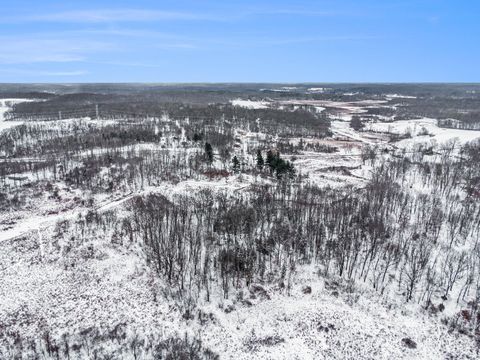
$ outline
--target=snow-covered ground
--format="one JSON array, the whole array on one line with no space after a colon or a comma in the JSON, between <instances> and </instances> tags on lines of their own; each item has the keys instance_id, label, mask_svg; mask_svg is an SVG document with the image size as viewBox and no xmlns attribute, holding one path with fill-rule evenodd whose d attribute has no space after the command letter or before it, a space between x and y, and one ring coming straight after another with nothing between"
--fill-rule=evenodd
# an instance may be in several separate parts
<instances>
[{"instance_id":1,"label":"snow-covered ground","mask_svg":"<svg viewBox=\"0 0 480 360\"><path fill-rule=\"evenodd\" d=\"M69 237L69 232L59 235L54 229L66 221L73 223L85 218L87 211L128 213L128 201L138 194L159 193L170 199L178 195L188 195L203 189L231 193L245 190L257 181L264 181L251 174L230 175L217 179L184 180L174 183L164 182L137 192L110 196L95 194L93 206L75 205L74 197L86 198L88 194L60 192L62 200L39 198L33 210L12 215L2 215L2 223L7 224L0 234L0 324L34 339L46 329L53 329L52 337L60 338L65 332L78 333L97 326L109 331L119 324L127 324L129 337L134 333L166 335L188 333L200 337L206 346L228 359L471 359L477 357L471 339L456 332L449 333L441 321L441 315L433 316L423 311L419 305L405 305L366 289L356 288L350 292L344 291L341 280L320 277L316 268L298 267L290 295L273 285L266 286L267 297L254 297L247 287L226 301L217 295L211 303L199 301L198 308L209 315L208 321L184 320L174 302L163 298L160 289L167 289L145 263L144 255L137 244L114 244L112 232L101 232L79 239ZM434 119L425 119L369 123L363 131L354 131L347 122L353 115L365 113L367 106L383 105L383 101L336 102L332 101L293 101L282 104L313 105L320 111L329 108L338 109L338 116L332 122L332 137L327 139L304 139L308 142L336 147L339 151L331 153L308 151L282 156L292 161L297 171L319 186L356 188L369 178L371 167L363 164L360 153L365 146L377 146L406 148L422 142L442 144L455 139L462 144L480 137L480 132L439 128ZM245 157L249 156L247 143L266 138L266 134L243 131L235 134L244 142L238 153ZM252 109L262 109L270 106L269 102L236 99L231 104ZM412 137L389 145L387 133L404 134L410 132ZM9 109L3 99L0 108L0 130L17 124L3 121L3 113ZM138 144L136 150L158 150L159 144ZM418 344L416 349L407 348L402 341L409 337ZM44 125L62 128L71 120ZM185 151L172 144L163 151ZM311 293L304 293L305 286L311 287ZM186 139L183 127L181 141ZM289 139L294 144L301 139ZM400 95L387 95L392 99ZM421 188L411 187L421 193ZM455 314L455 308L447 310Z\"/></svg>"},{"instance_id":2,"label":"snow-covered ground","mask_svg":"<svg viewBox=\"0 0 480 360\"><path fill-rule=\"evenodd\" d=\"M10 331L19 331L27 338L35 338L39 333L49 329L53 338L58 339L65 333L73 334L95 328L111 331L120 324L126 324L128 336L158 333L162 336L187 333L199 336L206 346L226 359L414 359L476 358L468 337L448 332L439 320L399 305L389 304L373 293L360 289L347 293L341 290L341 282L319 277L316 268L297 268L298 278L293 284L290 294L274 286L266 288L267 297L252 296L248 288L239 291L238 296L225 301L219 297L209 303L199 302L199 307L207 316L208 321L184 320L172 302L155 300L161 297L158 290L163 287L142 259L141 252L134 246L112 244L109 234L99 233L97 238L85 241L69 239L68 234L57 237L53 228L36 232L34 236L0 243L0 296L1 302L0 323L8 325ZM408 349L401 341L408 337L417 343L417 349ZM64 249L72 241L78 241L73 253L65 253ZM311 287L311 293L303 293L306 286Z\"/></svg>"},{"instance_id":3,"label":"snow-covered ground","mask_svg":"<svg viewBox=\"0 0 480 360\"><path fill-rule=\"evenodd\" d=\"M84 215L89 211L94 210L101 213L102 212L110 210L120 205L124 202L130 199L133 195L127 195L115 200L111 200L101 203L96 207L91 209L81 206L71 209L63 208L62 210L52 211L51 204L49 207L51 212L49 213L25 216L21 219L16 221L6 229L2 230L0 233L0 242L8 240L15 239L36 231L39 231L52 226L61 221L72 220L76 218L80 215Z\"/></svg>"},{"instance_id":4,"label":"snow-covered ground","mask_svg":"<svg viewBox=\"0 0 480 360\"><path fill-rule=\"evenodd\" d=\"M470 356L475 357L475 351L463 351L470 346L469 341L453 334L448 334L437 319L433 320L424 314L409 311L404 308L380 305L382 300L367 292L337 297L334 290L330 289L312 271L310 279L295 284L290 295L279 292L271 292L269 300L260 301L251 307L238 304L233 305L236 310L227 314L220 312L213 303L210 308L215 315L215 322L202 329L203 339L209 346L229 359L334 359L433 359L458 358ZM407 349L402 342L403 338L410 338L418 344L417 349ZM310 286L312 290L311 294L303 294L302 289L306 286ZM298 271L309 273L307 268Z\"/></svg>"},{"instance_id":5,"label":"snow-covered ground","mask_svg":"<svg viewBox=\"0 0 480 360\"><path fill-rule=\"evenodd\" d=\"M10 110L12 105L16 103L31 101L33 101L29 99L0 99L0 132L6 129L22 124L24 122L18 121L5 121L5 113Z\"/></svg>"},{"instance_id":6,"label":"snow-covered ground","mask_svg":"<svg viewBox=\"0 0 480 360\"><path fill-rule=\"evenodd\" d=\"M381 122L371 123L367 125L366 130L399 134L409 133L415 138L402 140L398 145L410 145L415 142L428 142L435 141L439 144L445 143L454 139L462 144L480 138L480 130L466 130L442 128L438 127L436 119L424 118L422 119L404 120L392 122Z\"/></svg>"},{"instance_id":7,"label":"snow-covered ground","mask_svg":"<svg viewBox=\"0 0 480 360\"><path fill-rule=\"evenodd\" d=\"M397 94L386 94L385 96L388 100L400 98L407 99L415 99L418 97L414 96L405 95Z\"/></svg>"},{"instance_id":8,"label":"snow-covered ground","mask_svg":"<svg viewBox=\"0 0 480 360\"><path fill-rule=\"evenodd\" d=\"M247 100L237 99L231 101L232 105L252 109L264 109L269 107L269 103L265 101L259 101Z\"/></svg>"},{"instance_id":9,"label":"snow-covered ground","mask_svg":"<svg viewBox=\"0 0 480 360\"><path fill-rule=\"evenodd\" d=\"M323 93L333 90L330 88L326 88L322 87L316 88L318 87L314 87L312 88L308 88L307 91L311 93Z\"/></svg>"}]
</instances>

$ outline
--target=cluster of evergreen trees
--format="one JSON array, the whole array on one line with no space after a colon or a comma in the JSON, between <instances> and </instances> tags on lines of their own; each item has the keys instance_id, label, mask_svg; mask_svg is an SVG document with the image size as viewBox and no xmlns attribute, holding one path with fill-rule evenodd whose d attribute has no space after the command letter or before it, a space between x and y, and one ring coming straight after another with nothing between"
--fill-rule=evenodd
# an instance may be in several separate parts
<instances>
[{"instance_id":1,"label":"cluster of evergreen trees","mask_svg":"<svg viewBox=\"0 0 480 360\"><path fill-rule=\"evenodd\" d=\"M267 170L272 176L275 175L278 179L287 178L293 178L296 172L294 167L291 162L281 158L279 151L268 150L266 154L266 158L264 158L260 149L256 153L256 168L260 171ZM234 155L231 160L232 164L232 169L234 173L240 172L241 168L241 162L238 157Z\"/></svg>"},{"instance_id":2,"label":"cluster of evergreen trees","mask_svg":"<svg viewBox=\"0 0 480 360\"><path fill-rule=\"evenodd\" d=\"M288 177L292 177L295 175L295 171L294 167L292 163L286 160L281 158L280 153L276 151L268 150L266 154L266 159L263 158L261 150L257 150L257 168L261 170L265 168L265 165L269 170L271 175L275 174L279 178Z\"/></svg>"}]
</instances>

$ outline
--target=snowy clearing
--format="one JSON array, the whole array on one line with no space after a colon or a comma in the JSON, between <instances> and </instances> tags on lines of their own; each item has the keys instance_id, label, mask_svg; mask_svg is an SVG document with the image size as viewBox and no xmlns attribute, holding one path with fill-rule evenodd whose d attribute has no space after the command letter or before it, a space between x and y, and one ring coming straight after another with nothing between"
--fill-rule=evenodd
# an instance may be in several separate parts
<instances>
[{"instance_id":1,"label":"snowy clearing","mask_svg":"<svg viewBox=\"0 0 480 360\"><path fill-rule=\"evenodd\" d=\"M231 101L232 105L246 108L251 109L265 109L269 107L269 103L265 101L261 101L245 100L237 99Z\"/></svg>"}]
</instances>

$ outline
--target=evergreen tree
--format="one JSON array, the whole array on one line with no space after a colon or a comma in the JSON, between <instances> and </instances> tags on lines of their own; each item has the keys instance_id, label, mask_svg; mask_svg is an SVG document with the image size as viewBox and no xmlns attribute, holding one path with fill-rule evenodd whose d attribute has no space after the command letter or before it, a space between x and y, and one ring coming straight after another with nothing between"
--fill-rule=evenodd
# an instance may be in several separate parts
<instances>
[{"instance_id":1,"label":"evergreen tree","mask_svg":"<svg viewBox=\"0 0 480 360\"><path fill-rule=\"evenodd\" d=\"M257 157L256 155L257 161L256 159L257 163L257 168L262 169L264 165L264 160L262 155L261 150L257 150Z\"/></svg>"},{"instance_id":2,"label":"evergreen tree","mask_svg":"<svg viewBox=\"0 0 480 360\"><path fill-rule=\"evenodd\" d=\"M213 149L210 143L206 142L205 145L205 153L206 159L208 163L212 163L213 161Z\"/></svg>"},{"instance_id":3,"label":"evergreen tree","mask_svg":"<svg viewBox=\"0 0 480 360\"><path fill-rule=\"evenodd\" d=\"M361 120L359 116L353 116L350 122L350 127L355 130L358 131L364 128L365 126L363 122Z\"/></svg>"},{"instance_id":4,"label":"evergreen tree","mask_svg":"<svg viewBox=\"0 0 480 360\"><path fill-rule=\"evenodd\" d=\"M195 133L194 133L193 137L193 141L196 142L200 141L202 138L201 134Z\"/></svg>"},{"instance_id":5,"label":"evergreen tree","mask_svg":"<svg viewBox=\"0 0 480 360\"><path fill-rule=\"evenodd\" d=\"M275 153L270 150L267 152L266 163L270 170L271 175L276 174L277 178L281 178L285 176L292 177L295 175L295 170L292 163L281 158L279 152Z\"/></svg>"},{"instance_id":6,"label":"evergreen tree","mask_svg":"<svg viewBox=\"0 0 480 360\"><path fill-rule=\"evenodd\" d=\"M273 173L276 167L276 162L277 157L276 156L271 149L267 151L266 163L270 169L271 173Z\"/></svg>"},{"instance_id":7,"label":"evergreen tree","mask_svg":"<svg viewBox=\"0 0 480 360\"><path fill-rule=\"evenodd\" d=\"M293 178L295 175L296 171L292 163L288 161L287 160L287 165L286 174L291 178Z\"/></svg>"},{"instance_id":8,"label":"evergreen tree","mask_svg":"<svg viewBox=\"0 0 480 360\"><path fill-rule=\"evenodd\" d=\"M232 160L233 170L234 172L238 172L240 168L240 162L236 156L234 156Z\"/></svg>"},{"instance_id":9,"label":"evergreen tree","mask_svg":"<svg viewBox=\"0 0 480 360\"><path fill-rule=\"evenodd\" d=\"M275 170L277 178L284 178L285 176L292 177L294 176L295 171L292 164L288 161L286 161L283 159L278 159L277 163L276 164Z\"/></svg>"}]
</instances>

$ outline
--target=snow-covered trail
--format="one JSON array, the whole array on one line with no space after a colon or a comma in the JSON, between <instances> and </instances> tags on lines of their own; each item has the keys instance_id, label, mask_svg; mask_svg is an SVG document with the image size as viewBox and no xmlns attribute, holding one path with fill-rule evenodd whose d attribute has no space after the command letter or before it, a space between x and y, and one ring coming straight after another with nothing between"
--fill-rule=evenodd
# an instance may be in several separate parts
<instances>
[{"instance_id":1,"label":"snow-covered trail","mask_svg":"<svg viewBox=\"0 0 480 360\"><path fill-rule=\"evenodd\" d=\"M75 219L80 214L84 213L86 210L72 210L67 212L42 216L32 216L17 223L10 229L0 232L0 242L16 239L33 231L44 229L55 224L60 221ZM107 202L95 208L95 211L101 213L116 208L135 196L137 194L129 194L121 198Z\"/></svg>"},{"instance_id":2,"label":"snow-covered trail","mask_svg":"<svg viewBox=\"0 0 480 360\"><path fill-rule=\"evenodd\" d=\"M372 145L376 143L370 140L369 140L364 137L358 132L352 129L347 121L342 121L336 120L331 122L331 130L334 136L340 136L349 139L364 143Z\"/></svg>"},{"instance_id":3,"label":"snow-covered trail","mask_svg":"<svg viewBox=\"0 0 480 360\"><path fill-rule=\"evenodd\" d=\"M141 191L127 194L114 200L111 200L99 205L91 210L102 213L119 207L127 201L135 197L151 193L163 194L171 199L174 195L181 195L197 191L206 188L218 191L238 191L249 186L252 180L248 177L244 175L243 181L239 181L237 177L230 179L208 180L186 180L174 185L167 183L160 186L156 186L148 187ZM0 242L15 239L25 235L31 232L41 230L54 225L60 221L75 219L78 215L86 213L89 209L76 209L56 214L46 215L36 215L29 217L18 222L10 229L0 232Z\"/></svg>"}]
</instances>

